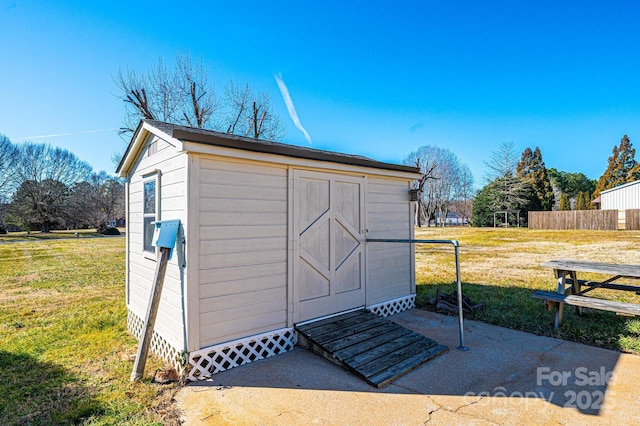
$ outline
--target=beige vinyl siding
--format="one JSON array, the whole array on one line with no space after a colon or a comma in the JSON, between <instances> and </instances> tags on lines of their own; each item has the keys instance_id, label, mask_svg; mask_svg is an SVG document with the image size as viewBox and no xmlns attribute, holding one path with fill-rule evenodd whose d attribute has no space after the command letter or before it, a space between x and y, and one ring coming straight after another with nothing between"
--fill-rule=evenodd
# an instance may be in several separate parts
<instances>
[{"instance_id":1,"label":"beige vinyl siding","mask_svg":"<svg viewBox=\"0 0 640 426\"><path fill-rule=\"evenodd\" d=\"M159 171L159 208L156 213L159 220L180 219L184 225L186 217L186 165L187 155L179 152L171 145L155 136L149 140L156 142L155 153L149 153L149 141L145 146L134 167L135 172L128 181L129 204L127 228L128 248L128 308L141 318L145 317L156 266L155 255L143 252L143 182L148 174ZM171 344L180 349L184 347L184 333L181 274L178 262L178 250L174 250L173 256L168 265L162 291L160 304L155 326L155 330Z\"/></svg>"},{"instance_id":2,"label":"beige vinyl siding","mask_svg":"<svg viewBox=\"0 0 640 426\"><path fill-rule=\"evenodd\" d=\"M368 181L367 204L367 238L374 239L409 239L413 237L411 215L411 205L409 201L409 182L405 180L370 177ZM412 294L414 278L413 265L413 250L411 244L393 243L367 243L367 304L369 305Z\"/></svg>"},{"instance_id":3,"label":"beige vinyl siding","mask_svg":"<svg viewBox=\"0 0 640 426\"><path fill-rule=\"evenodd\" d=\"M285 327L287 323L287 219L288 212L287 169L283 167L275 167L253 162L236 162L223 160L212 156L202 156L200 162L200 218L199 269L200 347L207 347L215 344Z\"/></svg>"}]
</instances>

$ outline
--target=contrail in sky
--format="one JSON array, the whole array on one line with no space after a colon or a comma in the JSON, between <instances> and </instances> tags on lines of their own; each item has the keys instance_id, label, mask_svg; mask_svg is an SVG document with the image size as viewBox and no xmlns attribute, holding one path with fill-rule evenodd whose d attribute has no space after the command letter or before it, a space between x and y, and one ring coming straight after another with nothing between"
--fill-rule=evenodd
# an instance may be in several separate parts
<instances>
[{"instance_id":1,"label":"contrail in sky","mask_svg":"<svg viewBox=\"0 0 640 426\"><path fill-rule=\"evenodd\" d=\"M292 100L287 87L282 78L280 72L274 76L284 101L287 107L288 112L295 126L303 133L305 138L309 144L313 144L312 143L310 136L301 123L296 111Z\"/></svg>"},{"instance_id":2,"label":"contrail in sky","mask_svg":"<svg viewBox=\"0 0 640 426\"><path fill-rule=\"evenodd\" d=\"M101 129L82 131L66 133L62 133L45 135L33 136L20 138L17 140L23 140L21 141L27 140L42 139L59 137L66 136L78 135L87 134L97 133L118 130L115 128L108 129Z\"/></svg>"}]
</instances>

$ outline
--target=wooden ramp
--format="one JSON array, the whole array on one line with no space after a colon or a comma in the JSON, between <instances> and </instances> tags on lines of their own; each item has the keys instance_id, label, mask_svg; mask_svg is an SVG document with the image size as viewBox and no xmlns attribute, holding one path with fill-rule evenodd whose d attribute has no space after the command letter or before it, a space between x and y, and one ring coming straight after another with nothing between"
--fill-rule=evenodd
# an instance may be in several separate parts
<instances>
[{"instance_id":1,"label":"wooden ramp","mask_svg":"<svg viewBox=\"0 0 640 426\"><path fill-rule=\"evenodd\" d=\"M448 351L448 348L422 335L363 309L301 325L295 327L298 332L298 345L324 357L329 360L348 369L372 385L381 388L396 378L424 363Z\"/></svg>"}]
</instances>

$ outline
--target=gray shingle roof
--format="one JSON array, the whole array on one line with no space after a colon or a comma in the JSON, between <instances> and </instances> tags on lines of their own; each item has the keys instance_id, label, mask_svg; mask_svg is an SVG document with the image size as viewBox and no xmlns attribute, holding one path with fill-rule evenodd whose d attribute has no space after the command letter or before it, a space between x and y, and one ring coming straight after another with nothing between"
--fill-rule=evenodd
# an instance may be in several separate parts
<instances>
[{"instance_id":1,"label":"gray shingle roof","mask_svg":"<svg viewBox=\"0 0 640 426\"><path fill-rule=\"evenodd\" d=\"M307 159L374 168L412 173L419 173L419 169L415 167L382 162L362 156L334 152L270 141L263 140L223 133L211 130L194 128L152 120L143 120L147 124L176 139L185 142L193 142L216 146L238 149L255 152L287 156L297 158ZM137 135L142 123L142 121L133 137L132 142ZM131 146L131 143L125 154L126 157ZM122 168L122 161L118 168Z\"/></svg>"}]
</instances>

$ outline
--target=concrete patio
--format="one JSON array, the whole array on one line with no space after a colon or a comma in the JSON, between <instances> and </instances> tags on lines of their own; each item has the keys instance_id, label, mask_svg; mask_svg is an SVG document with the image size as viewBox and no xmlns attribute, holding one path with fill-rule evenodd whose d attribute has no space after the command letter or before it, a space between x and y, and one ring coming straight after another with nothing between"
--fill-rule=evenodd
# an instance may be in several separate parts
<instances>
[{"instance_id":1,"label":"concrete patio","mask_svg":"<svg viewBox=\"0 0 640 426\"><path fill-rule=\"evenodd\" d=\"M473 321L465 321L465 338L469 351L459 351L457 318L415 309L393 316L393 320L448 346L451 351L419 367L379 390L328 361L298 348L288 353L216 374L210 380L192 383L177 393L178 406L186 425L253 425L308 424L339 425L496 424L502 425L517 424L640 424L640 357L512 330Z\"/></svg>"}]
</instances>

